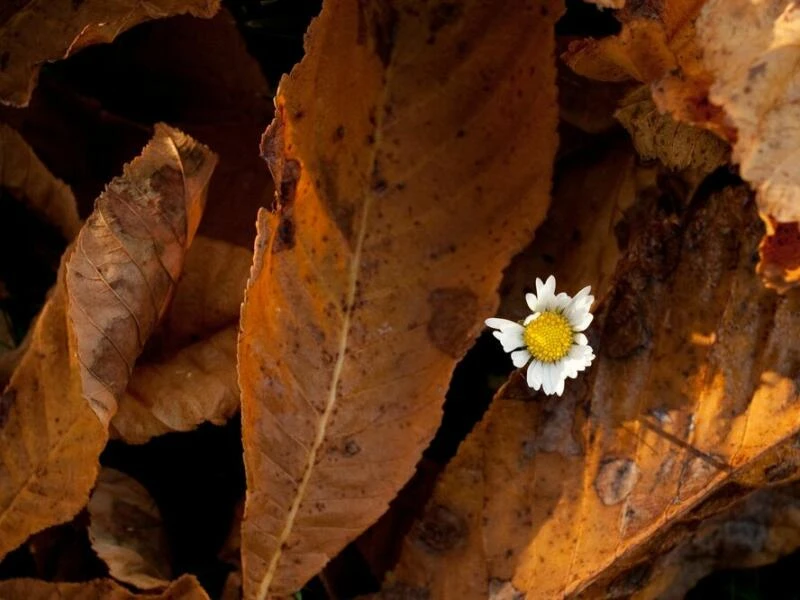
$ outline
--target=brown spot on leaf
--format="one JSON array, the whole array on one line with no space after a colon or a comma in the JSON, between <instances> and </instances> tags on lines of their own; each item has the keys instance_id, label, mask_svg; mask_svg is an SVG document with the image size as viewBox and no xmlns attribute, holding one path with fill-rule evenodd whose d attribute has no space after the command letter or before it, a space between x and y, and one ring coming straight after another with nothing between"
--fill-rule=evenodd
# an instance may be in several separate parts
<instances>
[{"instance_id":1,"label":"brown spot on leaf","mask_svg":"<svg viewBox=\"0 0 800 600\"><path fill-rule=\"evenodd\" d=\"M620 503L631 493L640 476L640 471L635 462L629 459L616 458L603 461L594 482L594 487L601 501L607 506Z\"/></svg>"},{"instance_id":2,"label":"brown spot on leaf","mask_svg":"<svg viewBox=\"0 0 800 600\"><path fill-rule=\"evenodd\" d=\"M431 310L427 330L428 336L432 343L441 351L455 358L460 358L467 350L471 341L471 333L478 318L478 299L475 293L468 289L462 288L438 288L430 293L428 300Z\"/></svg>"},{"instance_id":3,"label":"brown spot on leaf","mask_svg":"<svg viewBox=\"0 0 800 600\"><path fill-rule=\"evenodd\" d=\"M467 534L467 525L462 517L448 508L441 505L433 505L426 513L422 520L416 524L412 533L412 538L423 545L429 551L437 554L446 552L455 548L463 542Z\"/></svg>"}]
</instances>

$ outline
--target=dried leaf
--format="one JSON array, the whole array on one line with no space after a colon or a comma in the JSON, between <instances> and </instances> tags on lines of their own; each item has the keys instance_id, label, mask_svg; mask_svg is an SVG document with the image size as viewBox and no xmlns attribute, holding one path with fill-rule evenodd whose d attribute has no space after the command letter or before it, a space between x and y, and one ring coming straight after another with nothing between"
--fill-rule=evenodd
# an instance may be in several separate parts
<instances>
[{"instance_id":1,"label":"dried leaf","mask_svg":"<svg viewBox=\"0 0 800 600\"><path fill-rule=\"evenodd\" d=\"M111 42L122 32L144 21L185 13L208 18L214 15L219 8L219 0L150 0L146 3L139 0L88 0L77 2L70 0L48 0L48 2L25 2L7 7L0 16L0 76L0 102L18 106L27 106L41 66L46 62L67 58L82 48L94 44Z\"/></svg>"},{"instance_id":2,"label":"dried leaf","mask_svg":"<svg viewBox=\"0 0 800 600\"><path fill-rule=\"evenodd\" d=\"M130 443L143 443L155 436L174 431L188 431L207 421L220 425L226 422L239 408L239 392L236 369L236 341L240 309L252 259L252 253L236 246L198 236L187 254L183 275L177 286L174 299L161 327L150 340L148 348L137 363L117 412L111 423L112 433Z\"/></svg>"},{"instance_id":3,"label":"dried leaf","mask_svg":"<svg viewBox=\"0 0 800 600\"><path fill-rule=\"evenodd\" d=\"M131 477L119 471L105 467L100 470L96 485L88 504L90 519L89 534L94 551L108 566L110 576L119 581L130 584L140 589L164 589L170 582L169 558L160 513L155 503L145 488Z\"/></svg>"},{"instance_id":4,"label":"dried leaf","mask_svg":"<svg viewBox=\"0 0 800 600\"><path fill-rule=\"evenodd\" d=\"M535 397L516 373L498 394L486 416L445 471L426 513L406 541L391 589L415 589L431 598L486 598L491 586L510 584L529 597L568 597L585 590L588 597L627 597L632 580L641 588L649 577L646 566L692 530L686 523L713 514L761 485L794 478L800 471L800 454L795 443L800 414L796 385L800 355L795 345L785 343L800 334L798 296L779 297L761 286L751 267L761 229L746 190L736 187L695 201L688 207L653 200L639 218L606 302L589 337L599 356L590 372L560 398Z\"/></svg>"},{"instance_id":5,"label":"dried leaf","mask_svg":"<svg viewBox=\"0 0 800 600\"><path fill-rule=\"evenodd\" d=\"M617 118L630 134L639 155L646 160L658 159L668 168L681 171L690 170L703 177L729 161L729 147L723 140L706 130L676 121L671 116L660 111L656 106L647 87L642 87L624 98L616 114Z\"/></svg>"},{"instance_id":6,"label":"dried leaf","mask_svg":"<svg viewBox=\"0 0 800 600\"><path fill-rule=\"evenodd\" d=\"M97 460L107 438L107 427L130 375L134 362L169 302L202 211L205 193L215 162L213 153L178 131L162 125L140 156L126 166L124 174L110 183L66 256L54 292L37 321L29 348L0 399L0 444L4 451L0 460L0 557L14 548L34 532L69 519L86 503L97 473Z\"/></svg>"},{"instance_id":7,"label":"dried leaf","mask_svg":"<svg viewBox=\"0 0 800 600\"><path fill-rule=\"evenodd\" d=\"M53 583L30 579L14 579L0 582L0 596L5 600L49 600L56 597L62 600L208 600L208 596L194 577L190 575L183 575L162 592L146 593L133 593L110 579L92 581L81 583Z\"/></svg>"},{"instance_id":8,"label":"dried leaf","mask_svg":"<svg viewBox=\"0 0 800 600\"><path fill-rule=\"evenodd\" d=\"M623 29L618 35L600 39L585 39L571 43L567 52L563 54L564 61L579 74L603 81L623 81L632 79L652 85L656 103L660 109L687 123L700 125L729 140L732 131L721 110L709 101L708 92L712 79L702 60L702 53L695 38L695 22L706 0L644 0L628 7L619 14Z\"/></svg>"},{"instance_id":9,"label":"dried leaf","mask_svg":"<svg viewBox=\"0 0 800 600\"><path fill-rule=\"evenodd\" d=\"M243 308L238 354L248 491L242 534L244 597L261 599L295 591L358 534L376 520L405 481L436 430L447 385L453 369L496 306L495 290L503 267L544 218L555 142L556 112L553 25L561 10L558 1L440 4L431 7L424 2L367 4L351 0L327 3L308 34L306 58L280 86L275 119L261 146L277 184L279 211L260 214L255 260Z\"/></svg>"},{"instance_id":10,"label":"dried leaf","mask_svg":"<svg viewBox=\"0 0 800 600\"><path fill-rule=\"evenodd\" d=\"M587 77L604 81L621 81L632 78L641 82L654 82L677 68L689 68L693 73L698 64L697 50L694 44L694 22L706 0L641 0L627 7L617 15L622 24L622 29L618 35L595 40L590 38L573 42L563 57L566 63L578 73Z\"/></svg>"}]
</instances>

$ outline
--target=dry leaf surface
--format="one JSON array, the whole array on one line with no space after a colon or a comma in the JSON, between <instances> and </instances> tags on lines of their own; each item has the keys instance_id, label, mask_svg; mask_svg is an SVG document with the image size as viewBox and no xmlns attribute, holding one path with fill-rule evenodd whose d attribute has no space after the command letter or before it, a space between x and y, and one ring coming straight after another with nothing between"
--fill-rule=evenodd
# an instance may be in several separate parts
<instances>
[{"instance_id":1,"label":"dry leaf surface","mask_svg":"<svg viewBox=\"0 0 800 600\"><path fill-rule=\"evenodd\" d=\"M0 582L0 596L6 600L50 600L54 598L62 600L208 600L208 596L194 577L189 575L183 575L162 592L144 593L133 593L112 580L94 580L82 583L54 583L31 579L14 579Z\"/></svg>"},{"instance_id":2,"label":"dry leaf surface","mask_svg":"<svg viewBox=\"0 0 800 600\"><path fill-rule=\"evenodd\" d=\"M144 487L131 477L119 471L105 467L100 470L96 485L88 504L90 520L89 535L93 549L108 567L110 575L116 580L130 584L140 589L162 589L168 587L170 580L170 561L160 513L154 501Z\"/></svg>"},{"instance_id":3,"label":"dry leaf surface","mask_svg":"<svg viewBox=\"0 0 800 600\"><path fill-rule=\"evenodd\" d=\"M544 217L555 142L553 25L561 9L557 1L443 4L432 6L414 1L365 4L350 0L327 3L308 34L306 58L281 85L276 101L278 117L266 133L262 148L277 184L279 211L260 215L256 254L242 314L239 365L248 492L242 534L244 597L260 599L294 592L379 516L408 477L439 423L444 396L452 370L497 304L495 292L502 269Z\"/></svg>"},{"instance_id":4,"label":"dry leaf surface","mask_svg":"<svg viewBox=\"0 0 800 600\"><path fill-rule=\"evenodd\" d=\"M403 556L386 591L415 590L432 598L486 598L491 590L509 585L530 598L568 597L584 590L588 597L616 597L645 586L653 558L675 546L691 529L687 522L713 514L759 486L797 477L799 457L794 442L800 415L796 386L800 356L795 346L785 343L798 335L798 295L779 296L763 288L753 272L753 256L762 232L746 190L732 187L686 207L654 199L650 208L639 216L609 295L589 338L600 354L591 372L555 400L531 394L520 374L514 374L495 399L487 415L449 465L425 514L405 542Z\"/></svg>"},{"instance_id":5,"label":"dry leaf surface","mask_svg":"<svg viewBox=\"0 0 800 600\"><path fill-rule=\"evenodd\" d=\"M236 369L236 342L240 309L252 259L252 253L237 246L198 236L187 254L184 269L169 310L160 327L151 338L145 352L137 362L116 414L111 422L112 434L130 443L143 443L155 436L174 431L190 431L205 421L220 425L226 422L239 408L239 392Z\"/></svg>"},{"instance_id":6,"label":"dry leaf surface","mask_svg":"<svg viewBox=\"0 0 800 600\"><path fill-rule=\"evenodd\" d=\"M187 13L200 17L212 17L219 8L219 0L89 0L78 2L71 0L31 0L5 6L0 14L0 102L17 106L27 106L41 66L47 62L66 58L82 48L94 44L110 42L124 31L144 21Z\"/></svg>"},{"instance_id":7,"label":"dry leaf surface","mask_svg":"<svg viewBox=\"0 0 800 600\"><path fill-rule=\"evenodd\" d=\"M161 125L140 156L125 167L124 175L111 181L65 257L54 292L36 322L29 347L0 398L0 556L15 548L33 533L71 518L86 502L97 473L97 460L107 438L107 427L130 376L135 361L169 301L202 212L207 185L216 160L213 153L178 131Z\"/></svg>"},{"instance_id":8,"label":"dry leaf surface","mask_svg":"<svg viewBox=\"0 0 800 600\"><path fill-rule=\"evenodd\" d=\"M728 162L730 157L730 150L726 142L707 130L677 121L668 114L661 112L655 104L647 87L641 87L623 99L616 113L616 117L629 133L639 155L646 160L657 159L668 168L680 171L690 170L703 177Z\"/></svg>"}]
</instances>

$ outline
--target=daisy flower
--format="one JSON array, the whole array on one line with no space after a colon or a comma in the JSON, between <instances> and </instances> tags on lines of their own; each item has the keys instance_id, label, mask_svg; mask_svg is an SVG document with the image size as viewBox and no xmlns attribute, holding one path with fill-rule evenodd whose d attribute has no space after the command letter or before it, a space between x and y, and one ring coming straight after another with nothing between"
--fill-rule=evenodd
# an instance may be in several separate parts
<instances>
[{"instance_id":1,"label":"daisy flower","mask_svg":"<svg viewBox=\"0 0 800 600\"><path fill-rule=\"evenodd\" d=\"M528 385L535 390L542 389L545 394L562 396L566 378L576 378L578 373L589 367L595 356L583 332L594 318L589 309L594 301L589 285L572 297L564 293L555 294L556 277L550 276L545 283L536 278L536 294L526 293L526 301L532 313L521 324L501 318L490 318L485 321L486 325L495 330L494 335L501 343L504 350L510 354L514 366L519 368L529 364L526 377Z\"/></svg>"}]
</instances>

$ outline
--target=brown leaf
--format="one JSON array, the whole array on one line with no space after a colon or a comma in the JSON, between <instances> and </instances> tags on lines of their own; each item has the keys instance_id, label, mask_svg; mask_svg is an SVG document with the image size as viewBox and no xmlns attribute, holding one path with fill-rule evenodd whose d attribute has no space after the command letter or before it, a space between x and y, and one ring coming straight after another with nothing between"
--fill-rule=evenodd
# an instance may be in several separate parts
<instances>
[{"instance_id":1,"label":"brown leaf","mask_svg":"<svg viewBox=\"0 0 800 600\"><path fill-rule=\"evenodd\" d=\"M69 519L85 504L97 473L97 460L107 438L107 427L130 376L133 364L170 300L203 208L205 191L216 160L213 153L178 131L162 125L140 156L126 166L124 174L109 184L64 260L55 290L38 319L27 351L0 400L0 439L3 449L0 472L0 557L14 548L34 532Z\"/></svg>"},{"instance_id":2,"label":"brown leaf","mask_svg":"<svg viewBox=\"0 0 800 600\"><path fill-rule=\"evenodd\" d=\"M188 431L207 421L220 425L226 422L239 408L239 393L236 368L236 339L241 305L252 259L252 253L227 243L198 236L187 254L183 275L176 288L175 296L162 325L150 340L148 348L137 363L118 410L111 423L112 433L130 443L143 443L155 436L174 431Z\"/></svg>"},{"instance_id":3,"label":"brown leaf","mask_svg":"<svg viewBox=\"0 0 800 600\"><path fill-rule=\"evenodd\" d=\"M90 519L89 534L93 550L108 566L110 576L119 581L130 584L140 589L166 588L170 581L169 557L160 513L157 506L145 488L134 479L122 472L103 467L98 476L97 483L88 504Z\"/></svg>"},{"instance_id":4,"label":"brown leaf","mask_svg":"<svg viewBox=\"0 0 800 600\"><path fill-rule=\"evenodd\" d=\"M208 596L194 577L190 575L183 575L162 592L142 593L132 593L111 579L97 580L81 583L53 583L30 579L14 579L0 582L0 597L9 600L49 600L56 597L62 600L208 600Z\"/></svg>"},{"instance_id":5,"label":"brown leaf","mask_svg":"<svg viewBox=\"0 0 800 600\"><path fill-rule=\"evenodd\" d=\"M630 134L639 155L646 160L658 159L668 168L680 171L690 170L701 176L707 175L729 161L729 147L723 140L706 130L674 120L671 116L660 111L656 106L647 87L641 87L623 99L616 113L617 118Z\"/></svg>"},{"instance_id":6,"label":"brown leaf","mask_svg":"<svg viewBox=\"0 0 800 600\"><path fill-rule=\"evenodd\" d=\"M139 0L51 0L18 3L5 7L0 16L0 102L18 106L27 106L41 66L46 62L67 58L82 48L94 44L110 42L122 32L144 21L185 13L207 18L213 16L219 8L219 0L150 0L144 3Z\"/></svg>"},{"instance_id":7,"label":"brown leaf","mask_svg":"<svg viewBox=\"0 0 800 600\"><path fill-rule=\"evenodd\" d=\"M759 486L797 476L800 458L795 441L800 415L796 385L800 355L794 345L785 343L800 333L797 295L781 298L761 286L751 267L761 228L746 189L735 188L694 200L690 207L656 199L645 200L609 295L589 336L599 355L592 369L559 399L533 395L518 373L501 389L486 416L449 465L425 514L406 541L393 586L429 592L431 598L486 598L490 588L510 584L529 597L570 597L592 585L589 597L625 597L633 579L641 587L647 565L691 531L689 522L715 513Z\"/></svg>"},{"instance_id":8,"label":"brown leaf","mask_svg":"<svg viewBox=\"0 0 800 600\"><path fill-rule=\"evenodd\" d=\"M656 103L663 112L668 112L683 121L705 127L725 138L730 138L731 130L719 108L709 101L708 93L712 78L702 60L702 52L695 38L695 22L706 0L645 0L631 5L618 14L623 30L617 35L596 40L591 38L572 42L562 57L570 67L583 76L603 81L623 81L633 79L646 84L652 84Z\"/></svg>"},{"instance_id":9,"label":"brown leaf","mask_svg":"<svg viewBox=\"0 0 800 600\"><path fill-rule=\"evenodd\" d=\"M243 311L239 347L239 373L248 489L242 535L245 598L260 598L294 592L358 534L377 519L406 480L439 424L443 399L452 370L497 305L495 292L502 269L544 217L555 142L556 111L553 25L562 9L557 1L439 4L405 3L364 4L351 0L327 3L308 34L306 58L279 87L276 116L262 143L278 190L278 212L260 214L256 253Z\"/></svg>"},{"instance_id":10,"label":"brown leaf","mask_svg":"<svg viewBox=\"0 0 800 600\"><path fill-rule=\"evenodd\" d=\"M706 0L642 0L627 7L616 16L622 23L622 29L618 35L595 40L590 38L573 42L563 57L566 63L578 73L590 78L606 81L620 81L631 78L648 83L659 79L676 68L696 67L697 63L696 48L693 44L694 22Z\"/></svg>"}]
</instances>

